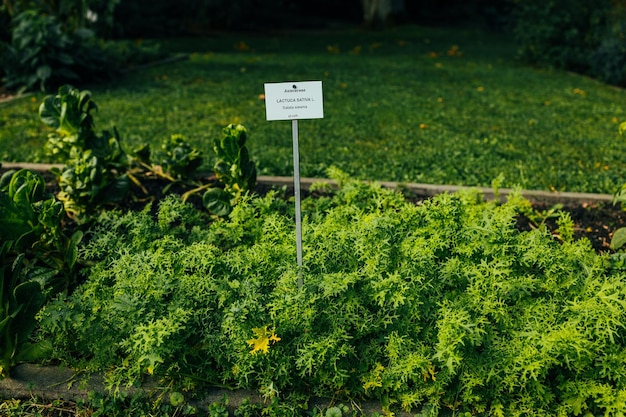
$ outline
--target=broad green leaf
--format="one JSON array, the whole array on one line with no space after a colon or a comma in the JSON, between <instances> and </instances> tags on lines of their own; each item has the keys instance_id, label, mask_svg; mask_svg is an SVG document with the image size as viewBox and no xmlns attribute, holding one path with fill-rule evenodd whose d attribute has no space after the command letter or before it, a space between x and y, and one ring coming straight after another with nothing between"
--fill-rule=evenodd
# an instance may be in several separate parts
<instances>
[{"instance_id":1,"label":"broad green leaf","mask_svg":"<svg viewBox=\"0 0 626 417\"><path fill-rule=\"evenodd\" d=\"M221 189L217 188L212 188L207 191L203 196L203 205L211 212L216 215L221 217L226 216L231 212L232 208L230 202L231 197L229 193Z\"/></svg>"},{"instance_id":2,"label":"broad green leaf","mask_svg":"<svg viewBox=\"0 0 626 417\"><path fill-rule=\"evenodd\" d=\"M45 194L46 186L45 182L41 176L27 169L22 169L14 174L9 184L9 190L8 194L16 204L26 207L31 205L31 203L45 198Z\"/></svg>"},{"instance_id":3,"label":"broad green leaf","mask_svg":"<svg viewBox=\"0 0 626 417\"><path fill-rule=\"evenodd\" d=\"M15 362L31 362L40 360L48 358L52 353L53 347L52 343L48 340L42 340L35 343L27 343L18 348L19 349L15 357Z\"/></svg>"},{"instance_id":4,"label":"broad green leaf","mask_svg":"<svg viewBox=\"0 0 626 417\"><path fill-rule=\"evenodd\" d=\"M59 99L54 96L47 96L43 101L40 106L39 111L39 116L41 121L48 126L57 129L60 125L60 108L58 104Z\"/></svg>"},{"instance_id":5,"label":"broad green leaf","mask_svg":"<svg viewBox=\"0 0 626 417\"><path fill-rule=\"evenodd\" d=\"M79 244L83 237L83 232L79 230L73 233L68 244L66 255L66 261L71 271L74 266L76 262L78 254L77 248Z\"/></svg>"},{"instance_id":6,"label":"broad green leaf","mask_svg":"<svg viewBox=\"0 0 626 417\"><path fill-rule=\"evenodd\" d=\"M102 189L101 195L99 199L102 203L118 203L122 201L127 194L130 187L131 182L127 174L119 177Z\"/></svg>"},{"instance_id":7,"label":"broad green leaf","mask_svg":"<svg viewBox=\"0 0 626 417\"><path fill-rule=\"evenodd\" d=\"M14 297L16 302L19 307L19 311L14 320L17 321L11 326L11 331L15 333L18 345L27 340L37 323L35 316L40 309L44 302L44 298L40 283L33 281L27 281L15 287L13 291Z\"/></svg>"},{"instance_id":8,"label":"broad green leaf","mask_svg":"<svg viewBox=\"0 0 626 417\"><path fill-rule=\"evenodd\" d=\"M18 171L14 170L9 170L4 173L0 178L0 190L2 190L6 188L8 191L8 187L12 177Z\"/></svg>"},{"instance_id":9,"label":"broad green leaf","mask_svg":"<svg viewBox=\"0 0 626 417\"><path fill-rule=\"evenodd\" d=\"M617 229L614 233L612 237L610 245L611 249L616 250L620 248L626 244L626 227L622 227L622 228Z\"/></svg>"},{"instance_id":10,"label":"broad green leaf","mask_svg":"<svg viewBox=\"0 0 626 417\"><path fill-rule=\"evenodd\" d=\"M239 149L236 138L228 136L221 139L218 143L218 148L216 151L217 155L230 163L234 163L237 161L239 153Z\"/></svg>"},{"instance_id":11,"label":"broad green leaf","mask_svg":"<svg viewBox=\"0 0 626 417\"><path fill-rule=\"evenodd\" d=\"M7 315L3 317L0 317L0 335L4 335L11 323L11 320L15 317L16 313L14 311L14 313Z\"/></svg>"}]
</instances>

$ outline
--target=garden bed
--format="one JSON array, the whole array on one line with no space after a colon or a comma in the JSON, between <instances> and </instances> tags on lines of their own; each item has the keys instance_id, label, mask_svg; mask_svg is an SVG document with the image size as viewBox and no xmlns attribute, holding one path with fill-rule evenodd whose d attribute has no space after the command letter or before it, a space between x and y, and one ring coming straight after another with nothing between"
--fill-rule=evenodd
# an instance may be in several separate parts
<instances>
[{"instance_id":1,"label":"garden bed","mask_svg":"<svg viewBox=\"0 0 626 417\"><path fill-rule=\"evenodd\" d=\"M599 275L604 266L591 249L574 241L586 236L596 252L606 252L612 231L626 223L623 213L607 195L522 192L532 209L513 191L413 184L382 183L380 188L363 183L302 178L303 195L321 197L307 200L308 251L307 287L295 290L290 206L283 198L292 196L292 178L258 177L256 192L264 198L242 202L229 221L208 224L184 204L158 192L163 188L158 180L145 181L157 203L153 214L109 215L92 231L82 253L88 265L100 264L68 304L56 299L42 314L44 331L71 352L111 361L106 346L113 346L119 318L109 318L108 313L120 314L121 307L143 322L145 308L160 319L146 321L126 336L123 343L134 343L137 351L121 351L141 369L128 368L129 375L117 374L118 381L149 381L128 393L152 397L164 391L152 376L155 366L171 360L182 367L197 332L184 330L193 321L185 311L201 309L202 325L218 326L207 332L200 326L205 342L195 347L209 351L213 342L227 343L230 356L196 365L179 376L184 380L197 371L203 381L215 374L205 367L214 365L232 380L240 378L236 369L247 368L272 382L281 365L292 370L283 375L285 386L313 394L304 401L310 406L328 407L334 400L315 398L319 378L324 394L343 387L342 377L366 391L381 389L375 397L393 396L395 404L409 409L429 397L439 402L444 389L455 389L457 375L471 376L471 368L459 367L461 354L476 365L482 363L484 349L492 349L494 372L521 373L503 362L505 353L531 369L539 352L526 358L516 348L497 342L511 337L512 343L540 343L519 330L529 323L518 314L524 307L530 315L534 305L549 305L558 312L560 303L579 302L581 295L596 303L595 285L582 270L598 273L597 282L618 287L619 277ZM5 398L33 396L82 400L93 391L103 391L103 375L75 374L72 370L26 364L15 367L13 377L0 382L0 391ZM231 408L248 400L263 404L262 393L276 395L261 380L259 391L214 389L203 383L188 404L204 410L227 394ZM572 310L571 317L546 316L546 338L560 336L560 331L578 320L596 320ZM499 405L497 400L472 396L476 387L468 383L466 410ZM548 351L542 353L543 383L550 385L553 372L562 372ZM6 164L3 169L26 167L44 174L51 192L56 188L46 165ZM150 345L151 329L160 323L167 326L163 337L170 343ZM581 333L591 325L552 349L598 338ZM367 415L390 408L378 402L355 405ZM410 377L414 391L397 384L397 392L382 386L383 377L392 385ZM560 245L544 233L516 233L544 227L566 244ZM147 203L143 201L121 206L135 212ZM440 404L455 409L452 395L445 395ZM359 349L355 366L346 357L351 349ZM573 227L563 226L563 211L572 219ZM445 341L459 331L469 332L460 339ZM479 203L479 199L503 201L501 205ZM512 410L520 398L509 392ZM367 358L368 349L376 349L377 359ZM248 310L258 315L255 321L247 321ZM401 189L403 196L388 192L385 188ZM314 311L320 315L309 323L307 315ZM84 339L73 346L73 333ZM231 368L222 366L225 360L237 363ZM194 300L206 290L212 296ZM82 323L90 310L95 318ZM225 304L226 317L216 315ZM505 382L518 387L515 377ZM177 377L163 369L161 376ZM115 252L127 245L128 253ZM474 334L474 326L485 329ZM263 337L267 345L257 347ZM90 295L80 301L84 290ZM267 355L255 355L257 348Z\"/></svg>"}]
</instances>

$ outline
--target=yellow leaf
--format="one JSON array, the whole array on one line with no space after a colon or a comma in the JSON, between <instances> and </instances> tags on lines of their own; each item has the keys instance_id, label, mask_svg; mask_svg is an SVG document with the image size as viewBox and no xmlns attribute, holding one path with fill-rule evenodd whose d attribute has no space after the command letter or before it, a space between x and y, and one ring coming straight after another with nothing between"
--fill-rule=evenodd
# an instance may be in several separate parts
<instances>
[{"instance_id":1,"label":"yellow leaf","mask_svg":"<svg viewBox=\"0 0 626 417\"><path fill-rule=\"evenodd\" d=\"M448 51L447 52L448 55L451 56L461 56L462 54L457 45L452 45Z\"/></svg>"},{"instance_id":2,"label":"yellow leaf","mask_svg":"<svg viewBox=\"0 0 626 417\"><path fill-rule=\"evenodd\" d=\"M246 51L250 50L250 46L243 41L240 41L234 45L234 48L240 51Z\"/></svg>"},{"instance_id":3,"label":"yellow leaf","mask_svg":"<svg viewBox=\"0 0 626 417\"><path fill-rule=\"evenodd\" d=\"M267 353L269 348L270 342L275 343L281 340L275 333L275 329L268 329L268 326L264 326L263 328L253 328L252 330L256 337L246 341L252 347L251 353L255 354L258 352Z\"/></svg>"}]
</instances>

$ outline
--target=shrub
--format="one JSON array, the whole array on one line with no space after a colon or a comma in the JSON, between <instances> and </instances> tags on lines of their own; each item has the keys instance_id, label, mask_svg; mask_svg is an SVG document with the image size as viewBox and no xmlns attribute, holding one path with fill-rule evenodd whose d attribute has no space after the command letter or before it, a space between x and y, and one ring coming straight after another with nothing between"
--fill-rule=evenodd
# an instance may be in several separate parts
<instances>
[{"instance_id":1,"label":"shrub","mask_svg":"<svg viewBox=\"0 0 626 417\"><path fill-rule=\"evenodd\" d=\"M13 19L12 41L10 46L6 47L2 58L5 75L3 80L7 88L19 88L26 90L36 87L43 91L50 82L53 76L63 79L77 79L77 74L73 71L74 60L69 51L76 45L71 37L62 31L61 24L54 17L42 15L32 10L21 13Z\"/></svg>"},{"instance_id":2,"label":"shrub","mask_svg":"<svg viewBox=\"0 0 626 417\"><path fill-rule=\"evenodd\" d=\"M624 86L626 85L626 4L617 3L610 14L607 22L607 26L603 32L600 42L590 56L591 75L610 84Z\"/></svg>"},{"instance_id":3,"label":"shrub","mask_svg":"<svg viewBox=\"0 0 626 417\"><path fill-rule=\"evenodd\" d=\"M622 1L600 0L587 1L543 0L514 0L514 36L519 47L519 57L526 62L543 66L569 70L593 76L610 84L622 85L626 77L624 54L626 50L626 38L624 30L626 23L625 5Z\"/></svg>"},{"instance_id":4,"label":"shrub","mask_svg":"<svg viewBox=\"0 0 626 417\"><path fill-rule=\"evenodd\" d=\"M187 387L216 384L257 389L271 399L289 393L378 399L388 407L399 406L433 416L443 409L497 415L579 415L582 411L615 416L626 411L621 396L626 388L624 374L626 291L623 276L610 269L608 259L595 253L587 240L572 241L572 223L566 214L560 214L559 242L544 227L521 233L515 227L515 215L529 203L517 195L504 204L485 203L477 192L440 195L418 206L406 202L400 194L376 186L346 180L336 195L304 201L304 251L303 288L297 287L292 207L272 194L265 197L245 197L227 219L209 223L173 196L162 202L155 220L148 211L119 215L108 213L93 230L90 241L81 247L81 257L93 263L86 283L74 294L48 305L42 315L42 336L53 338L59 356L72 364L107 371L109 383L134 383L145 373L170 379Z\"/></svg>"},{"instance_id":5,"label":"shrub","mask_svg":"<svg viewBox=\"0 0 626 417\"><path fill-rule=\"evenodd\" d=\"M82 0L78 1L72 0L48 1L42 0L35 1L23 0L4 0L0 8L0 14L10 18L28 10L36 11L43 14L54 16L63 23L65 29L69 31L73 31L80 28L91 27L103 30L109 29L113 22L113 12L121 0ZM104 33L97 31L101 35Z\"/></svg>"},{"instance_id":6,"label":"shrub","mask_svg":"<svg viewBox=\"0 0 626 417\"><path fill-rule=\"evenodd\" d=\"M2 58L2 66L5 73L3 80L6 87L23 91L37 89L44 91L57 88L63 83L83 81L87 79L91 82L109 79L120 70L108 49L96 39L92 31L84 28L69 32L64 29L63 23L53 16L42 14L34 10L28 10L13 18L12 39L10 45L6 45Z\"/></svg>"},{"instance_id":7,"label":"shrub","mask_svg":"<svg viewBox=\"0 0 626 417\"><path fill-rule=\"evenodd\" d=\"M83 81L94 82L109 80L124 68L163 56L155 45L140 45L128 41L110 42L97 37L95 30L105 31L112 23L112 16L117 0L92 2L65 2L38 4L5 2L12 7L4 6L0 18L9 22L9 35L3 43L0 38L0 73L5 87L11 90L26 91L36 89L43 91L53 90L65 83L75 83ZM96 10L90 9L92 5Z\"/></svg>"},{"instance_id":8,"label":"shrub","mask_svg":"<svg viewBox=\"0 0 626 417\"><path fill-rule=\"evenodd\" d=\"M520 57L525 61L536 64L586 72L589 68L589 55L599 44L606 24L607 14L611 9L612 3L608 0L595 0L591 1L581 0L572 1L562 0L514 0L515 6L514 12L515 20L514 35L519 47Z\"/></svg>"}]
</instances>

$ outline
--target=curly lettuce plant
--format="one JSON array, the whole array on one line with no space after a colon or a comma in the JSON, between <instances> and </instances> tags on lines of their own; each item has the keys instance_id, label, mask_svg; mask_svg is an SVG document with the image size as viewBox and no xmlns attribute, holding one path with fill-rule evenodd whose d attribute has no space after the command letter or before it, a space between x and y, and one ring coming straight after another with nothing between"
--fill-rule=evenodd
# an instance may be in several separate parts
<instances>
[{"instance_id":1,"label":"curly lettuce plant","mask_svg":"<svg viewBox=\"0 0 626 417\"><path fill-rule=\"evenodd\" d=\"M516 218L529 202L514 194L505 203L485 202L477 191L440 195L415 206L400 194L374 185L345 180L334 195L303 200L303 287L297 285L299 272L295 260L292 206L272 193L266 196L244 195L228 217L207 223L206 214L172 196L160 203L156 219L150 210L124 214L108 213L92 230L92 239L81 247L81 257L93 264L83 285L75 292L48 305L41 314L42 336L53 337L57 356L73 365L105 371L110 385L139 383L144 375L152 375L191 390L213 385L253 389L273 401L297 395L301 400L314 396L380 401L388 412L401 408L419 415L585 415L622 416L626 411L623 395L626 390L626 286L623 272L612 269L606 257L595 253L588 240L573 240L573 223L566 213L558 213L559 240L543 226L524 233L516 229Z\"/></svg>"}]
</instances>

